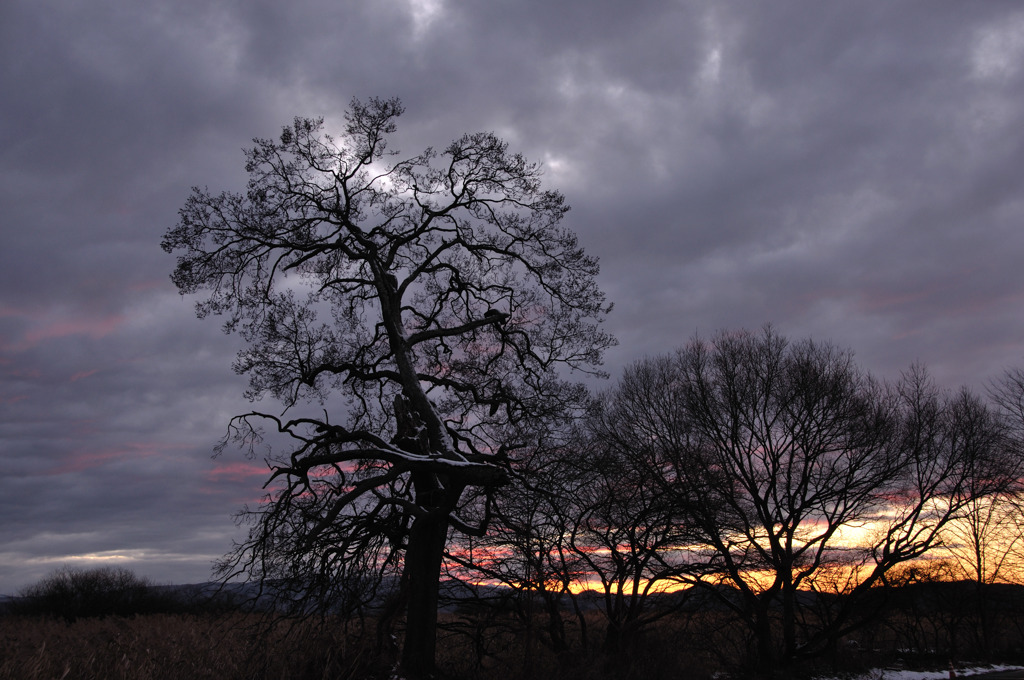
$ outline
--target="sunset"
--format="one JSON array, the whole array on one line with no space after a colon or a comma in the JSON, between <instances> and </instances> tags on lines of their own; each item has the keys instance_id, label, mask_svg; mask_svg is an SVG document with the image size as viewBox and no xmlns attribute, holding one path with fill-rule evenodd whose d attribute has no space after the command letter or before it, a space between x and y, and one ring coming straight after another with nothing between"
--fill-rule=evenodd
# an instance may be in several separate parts
<instances>
[{"instance_id":1,"label":"sunset","mask_svg":"<svg viewBox=\"0 0 1024 680\"><path fill-rule=\"evenodd\" d=\"M1024 5L1014 0L820 3L812 0L725 0L512 2L439 0L182 2L13 0L0 9L3 244L0 248L0 454L8 472L0 483L0 595L14 599L53 574L110 567L160 586L301 582L305 608L344 609L327 595L378 607L389 587L412 588L401 615L414 633L395 662L413 677L431 674L438 612L438 578L528 595L565 616L564 648L619 625L617 603L574 605L574 596L637 590L637 630L682 624L660 608L675 593L701 593L675 610L734 614L752 640L744 650L761 670L835 652L840 639L866 628L881 587L939 581L1024 586L1024 528L1019 491L1024 411ZM988 619L976 645L994 660ZM843 596L833 627L819 607Z\"/></svg>"}]
</instances>

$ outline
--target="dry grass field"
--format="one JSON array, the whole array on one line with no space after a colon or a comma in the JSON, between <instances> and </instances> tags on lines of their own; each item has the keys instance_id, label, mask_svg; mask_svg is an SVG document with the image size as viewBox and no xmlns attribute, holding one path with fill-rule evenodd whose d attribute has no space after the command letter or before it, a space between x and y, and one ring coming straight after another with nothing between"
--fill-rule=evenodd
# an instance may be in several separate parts
<instances>
[{"instance_id":1,"label":"dry grass field","mask_svg":"<svg viewBox=\"0 0 1024 680\"><path fill-rule=\"evenodd\" d=\"M392 655L377 648L371 625L363 635L327 631L301 624L287 636L283 628L270 631L255 628L256 618L237 614L229 616L166 614L80 619L73 622L36 616L0 616L0 680L178 680L182 679L251 680L390 678ZM628 651L613 655L577 647L561 653L552 652L539 638L495 621L463 625L450 616L439 636L438 664L443 678L451 680L524 680L528 678L557 678L561 680L655 678L685 667L687 678L701 679L720 666L710 653L698 651L687 642L692 638L670 621L652 631ZM595 617L593 634L600 634L600 623Z\"/></svg>"},{"instance_id":2,"label":"dry grass field","mask_svg":"<svg viewBox=\"0 0 1024 680\"><path fill-rule=\"evenodd\" d=\"M71 621L57 617L6 614L0 617L0 680L319 680L390 679L397 649L388 644L379 644L375 621L353 622L346 631L340 624L317 626L310 621L266 627L256 615L205 612L81 618ZM588 612L584 626L569 620L566 650L556 653L547 642L542 616L529 627L509 611L479 608L441 614L438 647L439 680L653 680L673 678L751 677L751 639L747 630L726 612L706 610L677 612L658 621L613 651L605 647L605 620L598 611ZM1024 659L1024 591L1003 591L990 614L993 634L988 654L981 651L972 600L958 601L967 590L948 583L943 588L901 594L888 614L844 641L835 655L792 668L778 677L802 679L862 671L896 664L911 668L945 668L949 661L1021 663ZM398 625L394 632L399 640L403 632Z\"/></svg>"},{"instance_id":3,"label":"dry grass field","mask_svg":"<svg viewBox=\"0 0 1024 680\"><path fill-rule=\"evenodd\" d=\"M238 614L228 616L171 614L150 614L131 617L84 618L73 622L37 616L0 616L0 680L178 680L182 679L251 680L304 680L374 678L386 680L392 676L393 650L379 650L372 624L363 633L332 631L301 624L287 636L283 627L269 631L257 627L255 617ZM571 648L558 654L545 645L540 631L527 634L510 619L461 619L452 615L443 616L438 647L439 678L446 680L518 680L556 678L563 680L653 680L664 677L709 678L726 669L737 672L732 663L742 654L743 637L735 638L736 627L720 627L709 617L667 619L634 640L628 648L611 653L602 649L603 623L596 613L589 620L591 642L585 649L574 634Z\"/></svg>"},{"instance_id":4,"label":"dry grass field","mask_svg":"<svg viewBox=\"0 0 1024 680\"><path fill-rule=\"evenodd\" d=\"M259 678L286 678L359 677L366 674L358 669L359 655L351 652L345 640L312 630L286 639L280 633L253 637L252 622L243 616L217 617L210 615L154 614L127 618L80 619L70 623L54 618L10 616L0 618L0 680L179 680L183 679L252 680Z\"/></svg>"}]
</instances>

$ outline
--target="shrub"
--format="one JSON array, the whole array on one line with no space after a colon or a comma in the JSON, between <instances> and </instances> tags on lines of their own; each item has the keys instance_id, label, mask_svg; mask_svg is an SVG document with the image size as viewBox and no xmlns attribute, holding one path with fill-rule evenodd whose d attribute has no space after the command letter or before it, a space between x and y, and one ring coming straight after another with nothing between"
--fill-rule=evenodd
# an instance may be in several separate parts
<instances>
[{"instance_id":1,"label":"shrub","mask_svg":"<svg viewBox=\"0 0 1024 680\"><path fill-rule=\"evenodd\" d=\"M14 607L16 613L55 616L70 621L81 618L112 616L126 616L163 611L174 608L175 604L168 596L157 593L150 582L128 569L108 567L86 570L65 566L45 577L39 582L24 589Z\"/></svg>"}]
</instances>

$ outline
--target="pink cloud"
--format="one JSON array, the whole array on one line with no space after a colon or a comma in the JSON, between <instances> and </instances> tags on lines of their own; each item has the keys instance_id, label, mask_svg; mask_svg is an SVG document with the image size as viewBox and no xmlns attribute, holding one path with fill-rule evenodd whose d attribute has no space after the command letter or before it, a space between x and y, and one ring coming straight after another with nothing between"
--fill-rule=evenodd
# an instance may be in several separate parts
<instances>
[{"instance_id":1,"label":"pink cloud","mask_svg":"<svg viewBox=\"0 0 1024 680\"><path fill-rule=\"evenodd\" d=\"M119 460L133 454L125 451L108 451L106 452L74 452L63 460L61 464L47 471L47 475L57 475L78 472L102 466L109 462Z\"/></svg>"},{"instance_id":2,"label":"pink cloud","mask_svg":"<svg viewBox=\"0 0 1024 680\"><path fill-rule=\"evenodd\" d=\"M127 459L135 459L153 456L158 454L158 447L152 444L140 443L126 443L122 448L106 451L75 451L63 458L60 464L46 471L45 475L56 475L79 472L103 466L109 463Z\"/></svg>"},{"instance_id":3,"label":"pink cloud","mask_svg":"<svg viewBox=\"0 0 1024 680\"><path fill-rule=\"evenodd\" d=\"M0 318L9 317L17 317L23 319L28 327L21 336L20 340L9 342L4 339L0 344L0 349L7 351L23 351L31 348L46 340L74 336L86 336L96 339L111 335L125 320L124 314L110 314L99 317L83 317L80 312L67 312L66 310L32 311L5 306L0 308Z\"/></svg>"},{"instance_id":4,"label":"pink cloud","mask_svg":"<svg viewBox=\"0 0 1024 680\"><path fill-rule=\"evenodd\" d=\"M93 369L91 370L78 372L71 376L69 381L74 382L91 376L99 372L100 369Z\"/></svg>"},{"instance_id":5,"label":"pink cloud","mask_svg":"<svg viewBox=\"0 0 1024 680\"><path fill-rule=\"evenodd\" d=\"M130 285L129 289L133 291L142 291L142 292L156 289L166 284L166 279L161 278L159 279L155 279L137 282Z\"/></svg>"},{"instance_id":6,"label":"pink cloud","mask_svg":"<svg viewBox=\"0 0 1024 680\"><path fill-rule=\"evenodd\" d=\"M82 319L60 320L46 324L42 327L30 330L25 336L25 341L33 345L42 340L77 335L86 335L93 338L100 338L111 334L126 318L120 314L116 314L97 319Z\"/></svg>"},{"instance_id":7,"label":"pink cloud","mask_svg":"<svg viewBox=\"0 0 1024 680\"><path fill-rule=\"evenodd\" d=\"M268 475L268 468L264 465L242 462L218 464L206 474L207 479L211 481L220 481L225 480L239 482L257 476L262 477Z\"/></svg>"},{"instance_id":8,"label":"pink cloud","mask_svg":"<svg viewBox=\"0 0 1024 680\"><path fill-rule=\"evenodd\" d=\"M16 368L7 372L7 376L12 378L27 379L35 379L39 378L43 375L39 369L32 368L30 369Z\"/></svg>"},{"instance_id":9,"label":"pink cloud","mask_svg":"<svg viewBox=\"0 0 1024 680\"><path fill-rule=\"evenodd\" d=\"M7 305L0 305L0 318L10 317L15 316L31 316L28 312L23 311Z\"/></svg>"}]
</instances>

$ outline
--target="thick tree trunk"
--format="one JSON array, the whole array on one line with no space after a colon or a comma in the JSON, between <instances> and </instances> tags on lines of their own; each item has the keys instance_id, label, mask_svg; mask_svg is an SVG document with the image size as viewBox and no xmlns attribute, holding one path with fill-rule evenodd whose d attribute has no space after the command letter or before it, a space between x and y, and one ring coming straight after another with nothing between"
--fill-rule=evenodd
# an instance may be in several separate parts
<instances>
[{"instance_id":1,"label":"thick tree trunk","mask_svg":"<svg viewBox=\"0 0 1024 680\"><path fill-rule=\"evenodd\" d=\"M416 519L411 527L404 568L408 577L408 605L405 637L401 660L402 671L408 680L423 680L433 676L435 667L439 582L442 558L448 530L447 517L425 516Z\"/></svg>"}]
</instances>

